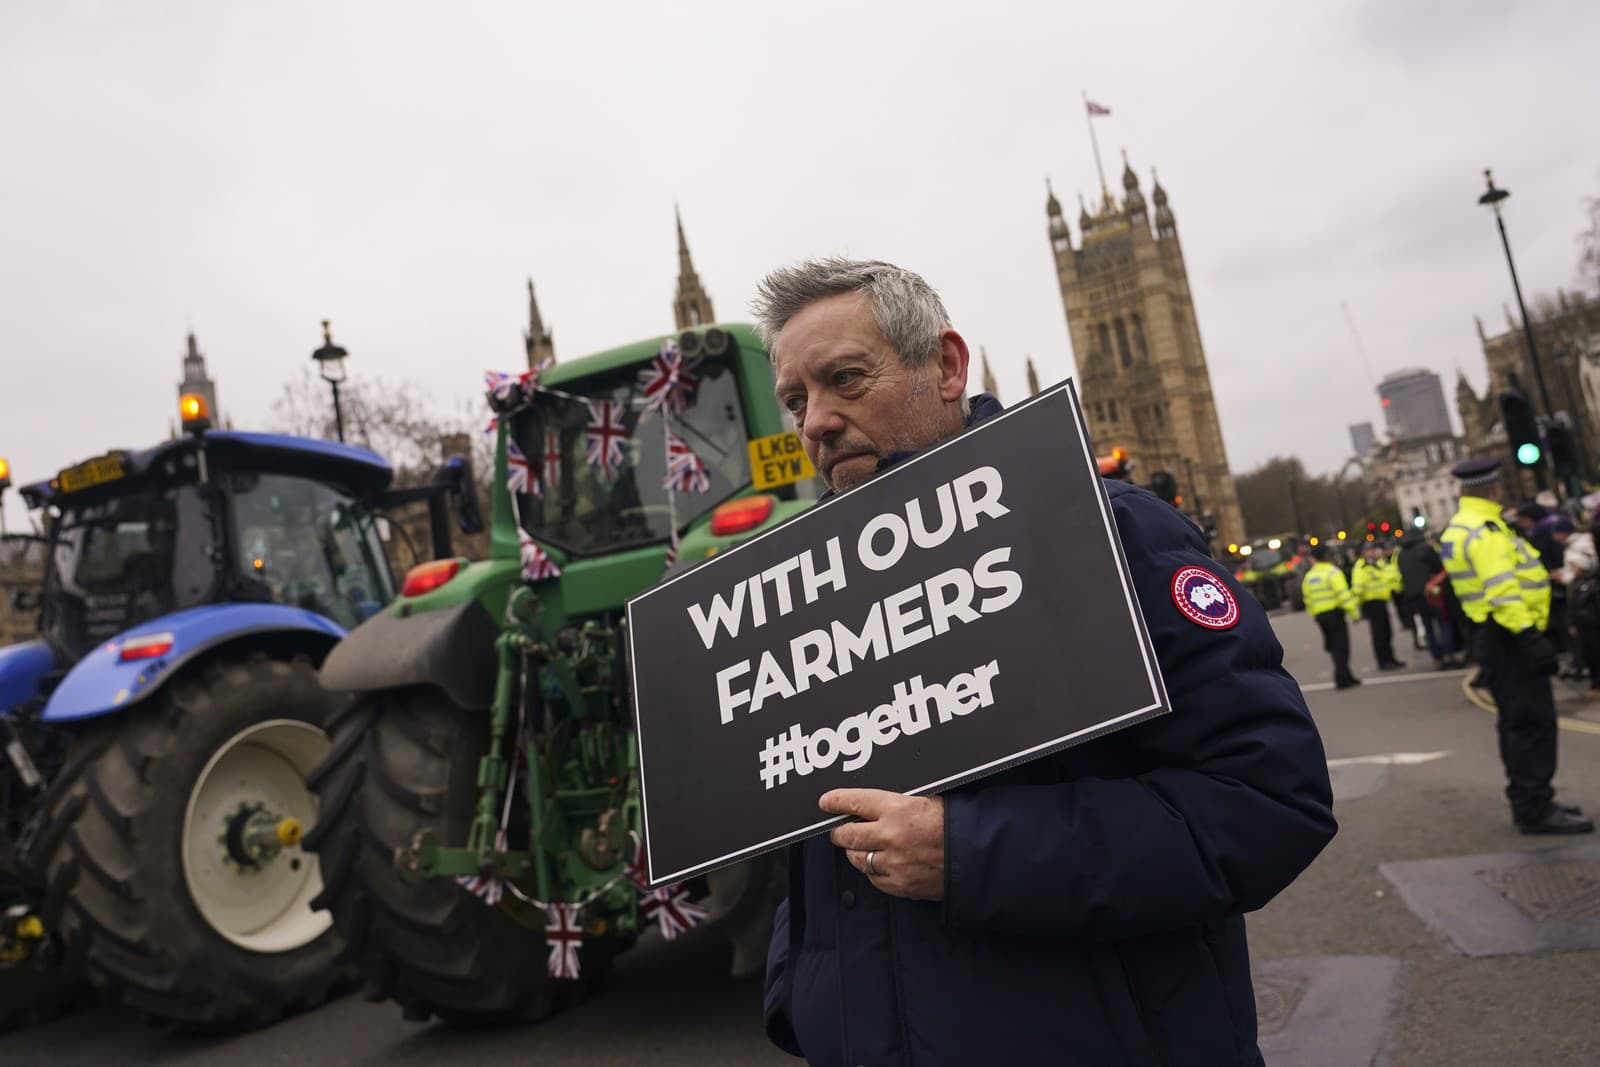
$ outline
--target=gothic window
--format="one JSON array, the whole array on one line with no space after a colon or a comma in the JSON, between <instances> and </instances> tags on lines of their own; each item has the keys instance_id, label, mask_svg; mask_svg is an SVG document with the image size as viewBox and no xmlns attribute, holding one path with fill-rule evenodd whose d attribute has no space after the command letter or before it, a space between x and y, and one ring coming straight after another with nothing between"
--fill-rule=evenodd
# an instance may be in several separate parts
<instances>
[{"instance_id":1,"label":"gothic window","mask_svg":"<svg viewBox=\"0 0 1600 1067\"><path fill-rule=\"evenodd\" d=\"M1101 358L1108 361L1111 357L1111 345L1109 328L1107 324L1103 322L1097 325L1098 339L1098 351Z\"/></svg>"},{"instance_id":2,"label":"gothic window","mask_svg":"<svg viewBox=\"0 0 1600 1067\"><path fill-rule=\"evenodd\" d=\"M1123 318L1119 317L1115 321L1115 328L1117 343L1121 364L1125 368L1130 367L1132 363L1126 326Z\"/></svg>"},{"instance_id":3,"label":"gothic window","mask_svg":"<svg viewBox=\"0 0 1600 1067\"><path fill-rule=\"evenodd\" d=\"M1164 411L1165 405L1157 403L1153 408L1156 423L1160 426L1164 426L1165 422L1164 417Z\"/></svg>"},{"instance_id":4,"label":"gothic window","mask_svg":"<svg viewBox=\"0 0 1600 1067\"><path fill-rule=\"evenodd\" d=\"M1070 247L1069 237L1065 234L1059 234L1054 241L1054 247L1055 251L1058 255L1066 253Z\"/></svg>"},{"instance_id":5,"label":"gothic window","mask_svg":"<svg viewBox=\"0 0 1600 1067\"><path fill-rule=\"evenodd\" d=\"M1105 413L1103 404L1097 400L1094 404L1095 419L1102 422L1105 418Z\"/></svg>"},{"instance_id":6,"label":"gothic window","mask_svg":"<svg viewBox=\"0 0 1600 1067\"><path fill-rule=\"evenodd\" d=\"M1110 423L1116 423L1118 420L1116 403L1115 399L1107 402L1108 415Z\"/></svg>"},{"instance_id":7,"label":"gothic window","mask_svg":"<svg viewBox=\"0 0 1600 1067\"><path fill-rule=\"evenodd\" d=\"M1136 312L1132 317L1134 347L1136 356L1140 362L1148 362L1149 355L1146 338L1141 315Z\"/></svg>"}]
</instances>

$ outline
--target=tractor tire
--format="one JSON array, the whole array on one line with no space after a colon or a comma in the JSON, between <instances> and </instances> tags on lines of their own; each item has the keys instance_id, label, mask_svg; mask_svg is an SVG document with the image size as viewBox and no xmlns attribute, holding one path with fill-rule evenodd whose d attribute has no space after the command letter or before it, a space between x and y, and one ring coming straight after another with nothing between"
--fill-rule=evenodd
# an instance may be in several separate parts
<instances>
[{"instance_id":1,"label":"tractor tire","mask_svg":"<svg viewBox=\"0 0 1600 1067\"><path fill-rule=\"evenodd\" d=\"M434 688L415 688L369 694L337 719L332 730L333 750L307 781L322 802L320 820L305 842L320 855L326 888L314 905L331 910L335 926L362 974L367 1000L396 1000L408 1020L423 1021L432 1016L457 1025L493 1025L540 1020L606 976L615 951L586 939L579 958L583 983L556 980L547 975L542 913L507 896L498 907L487 905L447 877L404 883L394 867L395 850L410 846L419 830L431 830L438 845L459 846L466 842L475 805L478 761L488 747L488 713L460 709Z\"/></svg>"},{"instance_id":2,"label":"tractor tire","mask_svg":"<svg viewBox=\"0 0 1600 1067\"><path fill-rule=\"evenodd\" d=\"M315 857L287 847L266 856L242 853L239 835L252 814L315 823L315 802L302 779L329 748L323 725L344 700L321 689L309 659L280 660L258 653L247 658L204 661L127 713L103 717L76 729L65 770L46 795L48 821L34 852L49 886L42 915L48 928L59 931L103 996L178 1029L208 1031L250 1029L324 1003L349 977L332 924L309 904L322 887Z\"/></svg>"}]
</instances>

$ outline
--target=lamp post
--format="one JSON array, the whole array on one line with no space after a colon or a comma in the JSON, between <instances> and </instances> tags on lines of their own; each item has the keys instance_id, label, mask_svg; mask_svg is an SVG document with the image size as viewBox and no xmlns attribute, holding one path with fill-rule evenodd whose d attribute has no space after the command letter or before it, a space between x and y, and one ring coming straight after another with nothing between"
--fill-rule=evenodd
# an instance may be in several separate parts
<instances>
[{"instance_id":1,"label":"lamp post","mask_svg":"<svg viewBox=\"0 0 1600 1067\"><path fill-rule=\"evenodd\" d=\"M346 380L345 360L348 355L347 350L334 344L331 339L330 320L322 320L324 344L312 353L312 358L317 364L320 376L331 386L336 425L337 439L343 444L345 437L339 394L340 384Z\"/></svg>"},{"instance_id":2,"label":"lamp post","mask_svg":"<svg viewBox=\"0 0 1600 1067\"><path fill-rule=\"evenodd\" d=\"M1490 206L1494 213L1505 254L1522 323L1530 359L1540 393L1540 397L1546 416L1552 416L1553 412L1530 320L1522 294L1500 207L1501 202L1510 196L1508 191L1494 185L1491 170L1485 169L1487 190L1478 200L1478 204Z\"/></svg>"}]
</instances>

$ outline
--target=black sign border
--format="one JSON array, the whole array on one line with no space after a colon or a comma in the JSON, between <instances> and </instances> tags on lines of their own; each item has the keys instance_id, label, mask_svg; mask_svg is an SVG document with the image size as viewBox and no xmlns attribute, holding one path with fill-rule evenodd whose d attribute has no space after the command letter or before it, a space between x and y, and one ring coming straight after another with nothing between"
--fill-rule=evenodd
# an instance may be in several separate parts
<instances>
[{"instance_id":1,"label":"black sign border","mask_svg":"<svg viewBox=\"0 0 1600 1067\"><path fill-rule=\"evenodd\" d=\"M863 484L878 485L936 453L1064 391L1069 400L1086 467L1091 474L1101 512L1103 530L1115 557L1126 603L1139 642L1151 688L1153 704L946 778L904 791L906 795L919 795L972 782L1170 711L1169 698L1118 533L1108 494L1100 475L1073 378L1069 378L924 451ZM701 568L697 565L629 599L626 604L629 674L639 765L641 822L648 886L655 889L796 843L849 820L849 816L832 816L774 838L674 872L657 875L651 852L642 718L640 714L633 607ZM791 524L817 514L856 490L830 497L767 530L712 557L718 561L770 536Z\"/></svg>"}]
</instances>

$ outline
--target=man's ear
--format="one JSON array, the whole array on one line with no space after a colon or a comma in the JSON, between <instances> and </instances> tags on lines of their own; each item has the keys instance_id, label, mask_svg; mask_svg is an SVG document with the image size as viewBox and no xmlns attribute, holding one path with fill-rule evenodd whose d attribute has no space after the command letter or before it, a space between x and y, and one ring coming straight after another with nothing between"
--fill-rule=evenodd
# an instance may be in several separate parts
<instances>
[{"instance_id":1,"label":"man's ear","mask_svg":"<svg viewBox=\"0 0 1600 1067\"><path fill-rule=\"evenodd\" d=\"M966 393L970 355L967 343L954 329L945 329L940 334L938 351L935 358L938 392L941 400L947 403L958 403Z\"/></svg>"}]
</instances>

